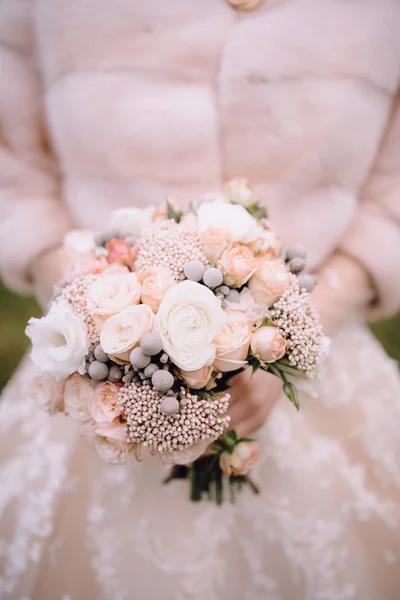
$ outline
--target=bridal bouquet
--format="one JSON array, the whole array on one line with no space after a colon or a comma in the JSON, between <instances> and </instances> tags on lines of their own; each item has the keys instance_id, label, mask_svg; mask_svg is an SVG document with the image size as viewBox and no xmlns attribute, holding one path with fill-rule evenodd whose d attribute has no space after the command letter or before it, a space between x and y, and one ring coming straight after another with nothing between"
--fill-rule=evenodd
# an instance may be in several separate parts
<instances>
[{"instance_id":1,"label":"bridal bouquet","mask_svg":"<svg viewBox=\"0 0 400 600\"><path fill-rule=\"evenodd\" d=\"M119 209L112 214L108 232L98 236L86 231L70 231L65 240L65 247L75 253L73 265L56 288L47 314L40 319L30 318L26 332L32 342L32 360L41 373L32 385L39 402L51 412L63 412L79 422L81 435L107 462L116 463L132 456L139 459L141 450L146 447L172 469L169 479L189 478L192 500L199 500L204 492L221 503L225 488L233 494L234 488L247 483L256 491L248 475L249 468L258 459L259 451L256 441L239 438L229 427L229 382L232 376L248 368L267 371L282 379L284 392L295 407L299 407L295 383L297 377L314 378L322 350L323 337L318 317L310 301L310 293L316 281L312 275L304 273L306 252L299 244L283 248L262 207L255 199L247 180L234 180L226 185L224 196L205 197L184 213L174 200L168 200L160 207Z\"/></svg>"}]
</instances>

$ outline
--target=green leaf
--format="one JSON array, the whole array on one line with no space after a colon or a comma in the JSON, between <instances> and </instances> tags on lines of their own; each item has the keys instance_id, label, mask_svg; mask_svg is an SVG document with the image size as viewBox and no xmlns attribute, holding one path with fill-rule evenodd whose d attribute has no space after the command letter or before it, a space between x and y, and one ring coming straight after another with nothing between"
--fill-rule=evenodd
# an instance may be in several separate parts
<instances>
[{"instance_id":1,"label":"green leaf","mask_svg":"<svg viewBox=\"0 0 400 600\"><path fill-rule=\"evenodd\" d=\"M189 204L188 208L188 212L193 214L196 215L197 215L197 213L194 205L192 201Z\"/></svg>"},{"instance_id":2,"label":"green leaf","mask_svg":"<svg viewBox=\"0 0 400 600\"><path fill-rule=\"evenodd\" d=\"M221 470L218 466L215 470L215 480L216 502L219 507L222 504L223 500L223 475Z\"/></svg>"},{"instance_id":3,"label":"green leaf","mask_svg":"<svg viewBox=\"0 0 400 600\"><path fill-rule=\"evenodd\" d=\"M167 208L167 215L168 219L174 220L175 222L179 223L184 213L175 211L175 210L167 198L166 202Z\"/></svg>"},{"instance_id":4,"label":"green leaf","mask_svg":"<svg viewBox=\"0 0 400 600\"><path fill-rule=\"evenodd\" d=\"M285 394L292 403L296 408L298 410L300 409L300 405L299 401L296 387L290 382L286 380L284 383L283 388Z\"/></svg>"}]
</instances>

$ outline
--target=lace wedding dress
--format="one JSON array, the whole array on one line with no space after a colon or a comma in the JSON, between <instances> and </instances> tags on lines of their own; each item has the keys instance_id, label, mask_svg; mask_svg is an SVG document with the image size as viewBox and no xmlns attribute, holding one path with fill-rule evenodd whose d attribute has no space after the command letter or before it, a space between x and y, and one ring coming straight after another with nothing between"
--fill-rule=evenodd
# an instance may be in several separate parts
<instances>
[{"instance_id":1,"label":"lace wedding dress","mask_svg":"<svg viewBox=\"0 0 400 600\"><path fill-rule=\"evenodd\" d=\"M155 458L119 466L108 465L81 442L76 423L60 415L50 418L28 401L24 391L32 367L26 360L6 390L0 405L1 456L0 469L0 597L27 600L135 599L192 600L395 600L400 586L400 379L397 368L367 330L357 325L342 331L334 341L331 355L322 370L318 395L301 394L303 410L298 414L283 397L259 436L263 453L252 474L263 492L258 497L243 489L235 505L191 504L187 499L187 484L181 481L161 486L165 471Z\"/></svg>"}]
</instances>

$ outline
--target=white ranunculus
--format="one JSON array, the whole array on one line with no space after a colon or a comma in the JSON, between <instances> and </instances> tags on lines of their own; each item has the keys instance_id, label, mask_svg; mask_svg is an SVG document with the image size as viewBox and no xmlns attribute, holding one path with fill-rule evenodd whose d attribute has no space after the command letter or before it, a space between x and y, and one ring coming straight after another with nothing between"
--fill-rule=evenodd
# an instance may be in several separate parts
<instances>
[{"instance_id":1,"label":"white ranunculus","mask_svg":"<svg viewBox=\"0 0 400 600\"><path fill-rule=\"evenodd\" d=\"M149 306L144 304L129 307L124 309L118 314L105 321L100 332L100 340L103 351L112 358L122 361L128 361L131 350L138 346L142 337L153 330L154 322L154 314Z\"/></svg>"},{"instance_id":2,"label":"white ranunculus","mask_svg":"<svg viewBox=\"0 0 400 600\"><path fill-rule=\"evenodd\" d=\"M64 247L68 250L75 253L80 254L85 254L90 252L95 249L95 243L93 233L89 230L70 230L65 236L63 242Z\"/></svg>"},{"instance_id":3,"label":"white ranunculus","mask_svg":"<svg viewBox=\"0 0 400 600\"><path fill-rule=\"evenodd\" d=\"M26 335L31 339L32 345L31 357L33 362L42 372L53 376L58 380L65 378L75 372L85 374L85 357L88 353L89 343L86 327L82 316L74 313L67 302L62 301L57 304L53 304L48 314L40 319L30 318L26 330Z\"/></svg>"},{"instance_id":4,"label":"white ranunculus","mask_svg":"<svg viewBox=\"0 0 400 600\"><path fill-rule=\"evenodd\" d=\"M245 244L253 242L257 237L258 233L257 222L242 205L234 205L224 201L216 200L218 201L205 202L200 205L197 210L198 224L198 230L200 234L204 233L209 228L216 228L227 231L232 242L240 242Z\"/></svg>"},{"instance_id":5,"label":"white ranunculus","mask_svg":"<svg viewBox=\"0 0 400 600\"><path fill-rule=\"evenodd\" d=\"M103 321L116 314L126 307L135 305L140 302L141 292L141 286L135 273L127 272L102 277L94 282L89 288L87 296L87 305L89 313Z\"/></svg>"},{"instance_id":6,"label":"white ranunculus","mask_svg":"<svg viewBox=\"0 0 400 600\"><path fill-rule=\"evenodd\" d=\"M116 230L128 235L128 234L138 238L142 233L152 222L153 216L156 210L155 206L150 206L146 208L127 207L115 210L111 213L110 228L112 231Z\"/></svg>"},{"instance_id":7,"label":"white ranunculus","mask_svg":"<svg viewBox=\"0 0 400 600\"><path fill-rule=\"evenodd\" d=\"M213 340L217 332L226 323L226 317L221 307L221 302L207 287L192 281L186 280L170 288L161 303L156 318L156 327L163 341L163 347L165 351L179 368L186 371L194 371L212 363L215 356L215 347Z\"/></svg>"}]
</instances>

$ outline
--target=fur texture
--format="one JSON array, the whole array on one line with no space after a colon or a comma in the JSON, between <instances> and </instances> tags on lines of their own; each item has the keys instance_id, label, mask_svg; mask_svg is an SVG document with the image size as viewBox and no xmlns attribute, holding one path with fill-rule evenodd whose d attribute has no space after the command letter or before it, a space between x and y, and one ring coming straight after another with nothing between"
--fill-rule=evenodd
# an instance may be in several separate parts
<instances>
[{"instance_id":1,"label":"fur texture","mask_svg":"<svg viewBox=\"0 0 400 600\"><path fill-rule=\"evenodd\" d=\"M29 289L28 264L41 253L57 245L71 225L100 228L115 205L154 203L170 193L186 201L201 192L218 189L226 178L245 175L252 180L286 240L298 239L309 246L312 266L320 265L337 247L352 255L370 271L380 292L380 314L394 312L400 303L400 280L396 274L400 253L400 117L395 106L400 74L400 3L396 0L265 0L260 9L247 13L235 12L225 0L36 0L4 0L0 5L0 135L0 219L1 266L4 278L14 289Z\"/></svg>"}]
</instances>

